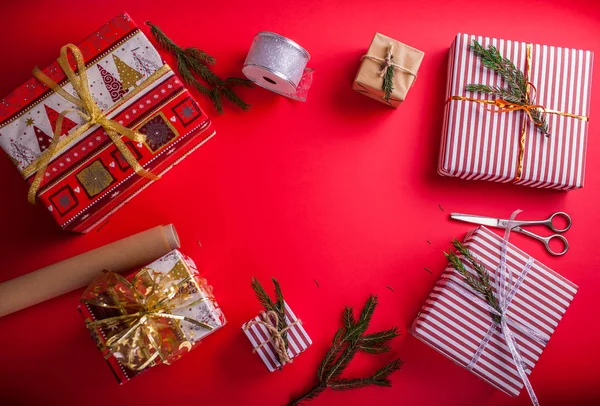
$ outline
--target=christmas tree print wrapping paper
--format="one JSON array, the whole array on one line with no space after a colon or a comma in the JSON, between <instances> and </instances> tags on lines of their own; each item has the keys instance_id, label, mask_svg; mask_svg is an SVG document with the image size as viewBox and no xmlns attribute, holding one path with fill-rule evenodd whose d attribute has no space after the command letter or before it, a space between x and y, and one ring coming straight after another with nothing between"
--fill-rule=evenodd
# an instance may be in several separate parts
<instances>
[{"instance_id":1,"label":"christmas tree print wrapping paper","mask_svg":"<svg viewBox=\"0 0 600 406\"><path fill-rule=\"evenodd\" d=\"M226 320L213 295L211 286L200 276L194 261L177 250L174 250L128 277L129 282L140 272L149 271L152 275L157 274L168 275L173 278L174 287L189 277L189 281L178 287L178 293L169 303L175 304L169 313L174 315L188 317L205 324L207 328L195 325L188 322L164 318L159 321L167 326L160 331L160 338L165 341L161 345L167 348L169 356L166 362L161 362L160 357L150 366L140 371L126 366L129 354L122 352L113 354L107 346L107 340L130 327L131 322L106 326L88 327L91 335L113 372L119 383L124 383L152 367L164 363L170 364L191 350L204 338L225 325ZM79 311L87 322L96 321L128 313L125 309L106 308L93 304L98 302L114 305L116 301L113 291L109 288L105 289L110 283L104 284L94 281L86 291L83 296ZM183 291L186 295L184 299L178 297ZM102 280L102 274L98 279Z\"/></svg>"},{"instance_id":2,"label":"christmas tree print wrapping paper","mask_svg":"<svg viewBox=\"0 0 600 406\"><path fill-rule=\"evenodd\" d=\"M282 366L279 360L273 345L271 335L265 326L255 322L259 322L263 320L259 314L250 322L245 323L241 328L251 343L253 348L270 372L280 369ZM307 349L313 343L300 321L285 301L286 322L289 327L287 331L288 345L287 352L291 360Z\"/></svg>"},{"instance_id":3,"label":"christmas tree print wrapping paper","mask_svg":"<svg viewBox=\"0 0 600 406\"><path fill-rule=\"evenodd\" d=\"M209 119L170 68L164 64L158 52L127 14L120 14L77 45L83 54L92 98L107 117L146 136L145 144L121 137L138 162L146 169L157 175L163 174L215 134ZM55 155L46 169L38 193L38 204L46 208L63 229L86 232L98 225L153 181L136 174L110 139L102 127L95 125ZM38 159L50 144L58 116L64 110L75 106L33 77L0 101L0 145L21 172ZM76 93L56 60L42 71L71 94ZM61 134L65 135L83 124L83 120L75 111L66 115L63 121ZM23 176L29 184L33 181L35 173Z\"/></svg>"},{"instance_id":4,"label":"christmas tree print wrapping paper","mask_svg":"<svg viewBox=\"0 0 600 406\"><path fill-rule=\"evenodd\" d=\"M506 87L507 83L495 72L484 67L477 55L468 48L476 40L486 48L491 45L497 48L502 56L513 62L517 69L525 73L525 77L530 83L530 92L534 97L533 104L542 106L546 109L587 117L589 115L593 61L593 53L589 51L565 48L463 34L458 34L450 48L442 140L438 171L441 175L458 177L469 180L484 180L513 183L534 187L569 190L583 187L584 182L588 127L588 121L557 114L546 114L551 133L547 138L528 120L526 111L511 111L503 113L494 113L484 104L460 100L449 100L454 96L493 100L494 96L465 90L466 84L484 84L490 86ZM531 69L529 75L525 72L528 64Z\"/></svg>"},{"instance_id":5,"label":"christmas tree print wrapping paper","mask_svg":"<svg viewBox=\"0 0 600 406\"><path fill-rule=\"evenodd\" d=\"M469 296L473 291L464 278L449 264L433 289L414 322L411 331L414 336L434 349L495 387L512 396L517 396L524 386L500 328L494 324L489 310ZM508 242L506 255L508 272L514 284L522 281L511 300L505 313L507 317L524 327L539 333L549 340L566 312L577 291L577 286ZM482 226L467 234L463 244L487 270L495 293L495 271L499 265L503 238ZM528 376L535 366L546 345L519 330L511 321L510 326L516 340L517 347L523 359L525 372ZM470 263L463 260L468 272L476 274Z\"/></svg>"}]
</instances>

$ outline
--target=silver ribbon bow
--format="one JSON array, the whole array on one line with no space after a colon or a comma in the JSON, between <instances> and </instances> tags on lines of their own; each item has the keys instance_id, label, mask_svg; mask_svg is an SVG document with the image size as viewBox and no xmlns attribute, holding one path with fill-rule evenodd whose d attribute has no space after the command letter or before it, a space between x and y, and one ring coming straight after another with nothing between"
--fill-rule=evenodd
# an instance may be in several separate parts
<instances>
[{"instance_id":1,"label":"silver ribbon bow","mask_svg":"<svg viewBox=\"0 0 600 406\"><path fill-rule=\"evenodd\" d=\"M499 327L511 354L513 362L524 385L531 399L533 405L539 406L539 402L526 373L523 359L520 352L511 327L542 344L546 345L549 339L545 334L525 326L511 318L507 313L508 308L534 262L533 258L529 257L525 266L515 282L512 271L508 270L507 261L507 254L508 242L514 219L522 210L516 210L510 217L501 246L500 263L494 274L496 294L502 312L497 311L473 292L466 289L454 281L448 280L447 286L458 292L465 297L476 303L494 315L499 316L500 323L493 321L468 365L466 369L472 369L476 364L497 328Z\"/></svg>"}]
</instances>

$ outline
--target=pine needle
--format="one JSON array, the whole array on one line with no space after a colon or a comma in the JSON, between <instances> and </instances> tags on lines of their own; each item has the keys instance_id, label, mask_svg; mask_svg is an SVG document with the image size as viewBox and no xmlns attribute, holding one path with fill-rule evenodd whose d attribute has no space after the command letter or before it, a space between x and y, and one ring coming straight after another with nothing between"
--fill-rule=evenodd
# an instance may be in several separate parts
<instances>
[{"instance_id":1,"label":"pine needle","mask_svg":"<svg viewBox=\"0 0 600 406\"><path fill-rule=\"evenodd\" d=\"M500 313L502 313L499 303L493 291L489 278L489 274L483 264L475 259L471 252L459 241L455 239L451 242L454 247L462 257L467 259L475 271L475 276L466 268L461 258L453 252L445 252L444 254L454 269L462 275L468 285L476 292L482 295L490 306ZM499 323L501 320L501 316L495 314L491 314L492 318Z\"/></svg>"},{"instance_id":2,"label":"pine needle","mask_svg":"<svg viewBox=\"0 0 600 406\"><path fill-rule=\"evenodd\" d=\"M212 101L216 110L219 114L223 113L223 103L222 99L225 98L243 110L246 110L251 106L244 102L233 92L232 87L241 85L248 87L252 87L252 82L247 79L234 77L231 78L221 79L211 71L210 67L216 63L216 60L205 52L195 47L182 48L173 42L170 38L166 36L162 30L148 21L146 24L150 26L151 32L161 47L174 55L177 61L177 66L182 79L189 85L194 87L202 94L209 97ZM201 84L194 75L198 75L208 86Z\"/></svg>"},{"instance_id":3,"label":"pine needle","mask_svg":"<svg viewBox=\"0 0 600 406\"><path fill-rule=\"evenodd\" d=\"M480 84L470 84L465 87L466 91L484 93L493 95L497 98L518 106L530 106L532 102L530 94L528 90L528 84L523 72L516 68L512 61L507 58L502 57L499 51L493 46L489 45L486 49L478 42L474 40L470 48L480 59L482 65L487 68L496 72L506 83L507 87L491 86ZM549 126L546 117L541 109L530 109L531 119L540 132L549 137Z\"/></svg>"},{"instance_id":4,"label":"pine needle","mask_svg":"<svg viewBox=\"0 0 600 406\"><path fill-rule=\"evenodd\" d=\"M394 87L393 86L393 82L395 70L393 66L388 66L385 73L383 80L383 89L385 93L384 98L385 101L389 102L390 98L391 98Z\"/></svg>"},{"instance_id":5,"label":"pine needle","mask_svg":"<svg viewBox=\"0 0 600 406\"><path fill-rule=\"evenodd\" d=\"M394 360L367 377L351 379L341 378L342 374L357 353L362 352L370 354L376 354L387 353L390 349L388 342L399 335L398 328L394 327L387 330L369 334L365 334L378 303L376 296L370 295L357 321L351 307L345 307L342 317L343 326L335 334L332 345L327 352L320 365L317 374L317 383L311 390L289 402L287 406L296 406L315 398L329 387L333 390L343 391L372 386L390 387L392 384L388 377L400 368L403 363L398 359Z\"/></svg>"},{"instance_id":6,"label":"pine needle","mask_svg":"<svg viewBox=\"0 0 600 406\"><path fill-rule=\"evenodd\" d=\"M273 302L270 296L266 292L261 284L254 276L251 281L251 285L259 302L264 307L266 311L272 311L276 313L278 317L278 330L282 330L286 328L287 324L285 307L285 303L279 282L274 277L272 280L275 287L275 302ZM287 331L281 334L287 349L288 343Z\"/></svg>"}]
</instances>

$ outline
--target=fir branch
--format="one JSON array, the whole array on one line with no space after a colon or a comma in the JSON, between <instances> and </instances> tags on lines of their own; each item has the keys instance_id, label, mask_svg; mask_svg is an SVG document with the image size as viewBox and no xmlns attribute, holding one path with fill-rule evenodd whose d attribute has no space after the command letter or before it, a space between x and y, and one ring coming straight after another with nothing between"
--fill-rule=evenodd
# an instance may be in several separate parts
<instances>
[{"instance_id":1,"label":"fir branch","mask_svg":"<svg viewBox=\"0 0 600 406\"><path fill-rule=\"evenodd\" d=\"M531 106L532 102L530 94L528 90L528 84L523 72L516 68L513 62L507 58L502 57L499 51L493 46L489 45L486 49L478 42L475 39L470 46L471 51L475 53L480 59L482 65L487 68L496 72L504 81L508 87L504 88L496 86L488 86L481 84L468 84L465 89L472 92L480 92L495 95L497 98L518 106ZM530 110L532 120L535 125L542 134L549 136L549 128L546 116L540 108Z\"/></svg>"},{"instance_id":2,"label":"fir branch","mask_svg":"<svg viewBox=\"0 0 600 406\"><path fill-rule=\"evenodd\" d=\"M146 24L150 26L151 32L161 47L173 54L177 61L177 66L182 78L186 83L195 88L201 93L211 99L215 108L219 114L223 113L223 104L222 99L225 98L230 101L243 110L247 110L250 106L241 100L233 91L231 87L242 85L248 87L252 87L252 82L247 79L234 77L230 78L222 79L212 72L209 66L215 65L216 60L205 52L195 47L182 48L173 42L170 38L166 36L162 30L148 21ZM202 85L196 78L194 74L198 75L208 86Z\"/></svg>"},{"instance_id":3,"label":"fir branch","mask_svg":"<svg viewBox=\"0 0 600 406\"><path fill-rule=\"evenodd\" d=\"M393 81L395 70L394 66L391 65L387 67L387 68L383 78L383 89L385 93L384 96L384 100L388 102L389 102L390 98L391 98L394 87L393 86Z\"/></svg>"},{"instance_id":4,"label":"fir branch","mask_svg":"<svg viewBox=\"0 0 600 406\"><path fill-rule=\"evenodd\" d=\"M470 251L459 241L455 239L452 244L462 257L468 260L475 272L475 276L468 270L459 256L452 252L445 252L444 254L449 261L453 268L461 274L469 286L475 291L483 296L488 304L500 313L502 313L498 300L491 285L488 272L484 265L474 257ZM492 318L499 323L501 320L501 316L495 314L491 314Z\"/></svg>"},{"instance_id":5,"label":"fir branch","mask_svg":"<svg viewBox=\"0 0 600 406\"><path fill-rule=\"evenodd\" d=\"M378 302L376 296L370 295L358 319L355 319L352 307L346 307L342 316L343 325L335 334L332 345L327 352L320 365L317 374L317 384L306 393L290 401L287 406L296 406L316 397L328 388L341 391L361 388L369 386L391 386L390 375L399 369L402 363L398 358L378 370L369 377L350 379L340 377L358 352L364 352L372 354L386 353L390 350L388 342L399 335L397 326L387 330L365 335Z\"/></svg>"},{"instance_id":6,"label":"fir branch","mask_svg":"<svg viewBox=\"0 0 600 406\"><path fill-rule=\"evenodd\" d=\"M251 285L255 293L257 298L262 306L267 310L273 310L274 305L270 297L266 292L257 278L253 277L251 281Z\"/></svg>"},{"instance_id":7,"label":"fir branch","mask_svg":"<svg viewBox=\"0 0 600 406\"><path fill-rule=\"evenodd\" d=\"M275 287L275 303L266 292L257 278L253 277L251 283L253 289L260 304L264 307L266 311L272 311L276 313L278 317L278 330L283 330L288 326L286 318L285 303L279 282L274 277L272 280ZM285 343L287 350L288 344L287 330L280 334Z\"/></svg>"}]
</instances>

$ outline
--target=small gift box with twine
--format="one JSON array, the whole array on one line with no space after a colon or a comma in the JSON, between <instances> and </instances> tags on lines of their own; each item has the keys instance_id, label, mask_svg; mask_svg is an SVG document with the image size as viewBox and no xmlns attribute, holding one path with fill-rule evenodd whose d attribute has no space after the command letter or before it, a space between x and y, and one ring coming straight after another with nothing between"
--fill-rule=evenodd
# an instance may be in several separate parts
<instances>
[{"instance_id":1,"label":"small gift box with twine","mask_svg":"<svg viewBox=\"0 0 600 406\"><path fill-rule=\"evenodd\" d=\"M183 356L199 343L201 339L225 325L227 321L212 294L212 288L199 274L193 261L178 251L174 250L127 278L113 272L105 271L90 284L82 296L79 309L91 334L119 382L123 383L155 365L170 364Z\"/></svg>"},{"instance_id":2,"label":"small gift box with twine","mask_svg":"<svg viewBox=\"0 0 600 406\"><path fill-rule=\"evenodd\" d=\"M276 300L272 301L257 280L253 278L252 285L260 302L266 309L257 316L243 325L242 329L250 341L253 347L253 352L258 354L270 372L281 369L287 364L292 363L293 359L308 348L313 343L299 320L283 298L279 284L275 278L273 280L275 287Z\"/></svg>"},{"instance_id":3,"label":"small gift box with twine","mask_svg":"<svg viewBox=\"0 0 600 406\"><path fill-rule=\"evenodd\" d=\"M361 64L353 84L353 90L393 107L397 107L404 101L409 90L417 78L417 73L424 56L423 52L379 33L376 33L366 55L362 57Z\"/></svg>"}]
</instances>

